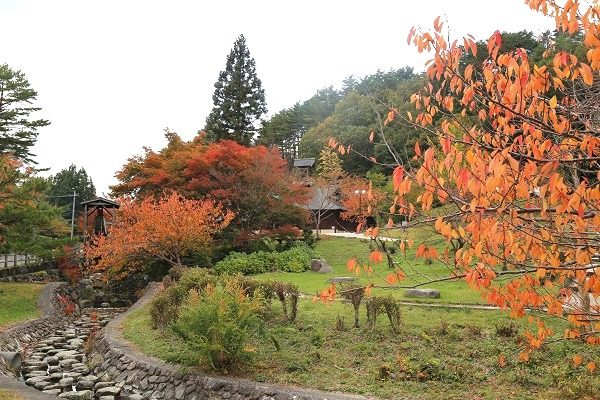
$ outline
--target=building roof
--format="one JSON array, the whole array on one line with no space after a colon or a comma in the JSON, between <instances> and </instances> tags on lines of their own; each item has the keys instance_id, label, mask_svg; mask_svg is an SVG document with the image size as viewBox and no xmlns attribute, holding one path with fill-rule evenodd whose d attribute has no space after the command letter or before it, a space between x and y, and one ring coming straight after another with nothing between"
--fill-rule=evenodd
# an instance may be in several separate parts
<instances>
[{"instance_id":1,"label":"building roof","mask_svg":"<svg viewBox=\"0 0 600 400\"><path fill-rule=\"evenodd\" d=\"M310 210L336 210L345 211L346 209L338 203L334 201L333 197L333 191L337 191L333 186L328 188L314 188L313 195L311 199L305 207Z\"/></svg>"},{"instance_id":2,"label":"building roof","mask_svg":"<svg viewBox=\"0 0 600 400\"><path fill-rule=\"evenodd\" d=\"M312 167L315 163L315 158L303 158L299 159L294 159L294 167Z\"/></svg>"},{"instance_id":3,"label":"building roof","mask_svg":"<svg viewBox=\"0 0 600 400\"><path fill-rule=\"evenodd\" d=\"M87 205L92 207L97 206L102 206L110 208L119 208L120 204L116 202L102 197L96 197L96 198L84 201L79 204L83 205Z\"/></svg>"}]
</instances>

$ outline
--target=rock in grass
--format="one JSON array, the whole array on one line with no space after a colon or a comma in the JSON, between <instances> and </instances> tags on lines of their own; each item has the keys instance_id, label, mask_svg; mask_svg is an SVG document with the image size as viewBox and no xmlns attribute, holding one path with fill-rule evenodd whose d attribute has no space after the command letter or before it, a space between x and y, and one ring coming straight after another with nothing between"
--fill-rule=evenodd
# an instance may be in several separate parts
<instances>
[{"instance_id":1,"label":"rock in grass","mask_svg":"<svg viewBox=\"0 0 600 400\"><path fill-rule=\"evenodd\" d=\"M333 271L332 267L323 259L312 259L311 262L311 269L313 272L326 273L332 273Z\"/></svg>"},{"instance_id":2,"label":"rock in grass","mask_svg":"<svg viewBox=\"0 0 600 400\"><path fill-rule=\"evenodd\" d=\"M405 293L405 297L410 298L440 298L440 294L439 290L433 289L406 289Z\"/></svg>"}]
</instances>

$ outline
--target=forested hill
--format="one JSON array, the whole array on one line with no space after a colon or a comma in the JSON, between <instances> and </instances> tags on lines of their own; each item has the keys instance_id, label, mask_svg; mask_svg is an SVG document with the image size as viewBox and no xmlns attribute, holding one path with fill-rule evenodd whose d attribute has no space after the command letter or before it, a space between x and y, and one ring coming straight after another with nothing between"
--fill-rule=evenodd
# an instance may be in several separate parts
<instances>
[{"instance_id":1,"label":"forested hill","mask_svg":"<svg viewBox=\"0 0 600 400\"><path fill-rule=\"evenodd\" d=\"M414 143L419 139L426 142L425 133L417 130L407 124L394 123L384 128L381 124L390 107L394 107L402 115L416 112L410 101L410 96L421 88L424 82L423 76L408 66L388 71L380 71L362 78L347 77L339 90L332 86L320 90L311 98L280 111L264 122L257 139L256 144L275 145L280 148L285 158L310 157L318 158L321 150L331 136L368 157L374 157L380 162L394 162L391 152L405 163L414 156ZM531 65L548 64L552 61L544 58L544 52L551 48L577 53L583 49L581 37L547 32L537 35L527 30L513 33L502 32L502 52L522 48L529 54ZM375 166L369 159L353 153L343 158L344 168L348 173L363 175ZM487 42L482 40L478 42L477 62L481 63L487 55ZM461 61L464 66L475 61L470 53ZM375 141L369 142L369 136L371 131L375 131ZM383 128L387 144L383 144L380 134ZM376 167L381 172L387 173L385 168Z\"/></svg>"}]
</instances>

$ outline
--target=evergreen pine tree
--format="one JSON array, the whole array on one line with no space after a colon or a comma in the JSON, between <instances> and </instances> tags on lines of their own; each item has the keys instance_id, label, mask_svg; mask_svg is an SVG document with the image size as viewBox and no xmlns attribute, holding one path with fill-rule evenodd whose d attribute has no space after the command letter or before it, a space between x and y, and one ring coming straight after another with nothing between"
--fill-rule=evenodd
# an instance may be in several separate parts
<instances>
[{"instance_id":1,"label":"evergreen pine tree","mask_svg":"<svg viewBox=\"0 0 600 400\"><path fill-rule=\"evenodd\" d=\"M29 117L31 113L41 109L30 105L36 100L37 92L31 88L29 83L22 71L14 71L6 64L1 64L0 69L0 154L11 154L15 157L24 161L31 162L33 154L30 153L30 148L34 145L37 138L37 128L48 125L49 121L41 119L34 120Z\"/></svg>"},{"instance_id":2,"label":"evergreen pine tree","mask_svg":"<svg viewBox=\"0 0 600 400\"><path fill-rule=\"evenodd\" d=\"M220 72L219 78L215 85L215 91L213 95L214 106L206 121L205 127L209 140L215 141L230 139L249 146L256 132L256 124L263 114L267 112L264 91L256 74L255 63L248 50L244 36L240 35L236 40L233 48L227 58L225 70Z\"/></svg>"},{"instance_id":3,"label":"evergreen pine tree","mask_svg":"<svg viewBox=\"0 0 600 400\"><path fill-rule=\"evenodd\" d=\"M77 216L81 213L83 207L79 204L83 201L89 200L95 197L95 187L92 180L83 167L78 168L72 164L67 168L63 169L48 179L51 185L49 190L50 202L57 206L65 207L67 211L66 214L70 220L71 214L71 208L73 199L69 196L75 191L77 196L75 202L75 208Z\"/></svg>"}]
</instances>

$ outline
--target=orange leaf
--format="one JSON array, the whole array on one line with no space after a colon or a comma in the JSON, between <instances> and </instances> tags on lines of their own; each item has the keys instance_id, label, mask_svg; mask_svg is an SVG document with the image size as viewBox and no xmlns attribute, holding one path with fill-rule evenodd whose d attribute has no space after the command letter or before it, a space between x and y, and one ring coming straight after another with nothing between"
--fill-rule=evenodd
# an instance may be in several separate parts
<instances>
[{"instance_id":1,"label":"orange leaf","mask_svg":"<svg viewBox=\"0 0 600 400\"><path fill-rule=\"evenodd\" d=\"M399 166L394 169L393 176L393 186L395 191L397 191L401 184L404 176L404 168L401 166Z\"/></svg>"},{"instance_id":2,"label":"orange leaf","mask_svg":"<svg viewBox=\"0 0 600 400\"><path fill-rule=\"evenodd\" d=\"M573 363L575 366L579 366L582 363L583 359L579 354L575 355L574 355L572 359L573 359Z\"/></svg>"},{"instance_id":3,"label":"orange leaf","mask_svg":"<svg viewBox=\"0 0 600 400\"><path fill-rule=\"evenodd\" d=\"M589 65L585 64L586 63L581 63L580 71L583 79L584 83L588 85L592 85L593 81L593 74L592 70Z\"/></svg>"},{"instance_id":4,"label":"orange leaf","mask_svg":"<svg viewBox=\"0 0 600 400\"><path fill-rule=\"evenodd\" d=\"M418 140L415 144L415 153L418 158L421 154L421 151Z\"/></svg>"},{"instance_id":5,"label":"orange leaf","mask_svg":"<svg viewBox=\"0 0 600 400\"><path fill-rule=\"evenodd\" d=\"M593 373L596 369L597 368L596 363L592 361L593 362L589 362L586 367L589 371Z\"/></svg>"},{"instance_id":6,"label":"orange leaf","mask_svg":"<svg viewBox=\"0 0 600 400\"><path fill-rule=\"evenodd\" d=\"M416 256L419 257L425 256L427 249L426 245L422 243L423 244L420 244L416 251Z\"/></svg>"},{"instance_id":7,"label":"orange leaf","mask_svg":"<svg viewBox=\"0 0 600 400\"><path fill-rule=\"evenodd\" d=\"M473 66L474 65L470 64L465 68L464 75L465 79L469 81L472 79L473 70Z\"/></svg>"},{"instance_id":8,"label":"orange leaf","mask_svg":"<svg viewBox=\"0 0 600 400\"><path fill-rule=\"evenodd\" d=\"M357 264L357 260L354 258L352 258L347 261L347 270L351 272L355 270Z\"/></svg>"},{"instance_id":9,"label":"orange leaf","mask_svg":"<svg viewBox=\"0 0 600 400\"><path fill-rule=\"evenodd\" d=\"M373 239L377 238L379 234L379 229L380 228L376 227L371 231L370 236L370 238Z\"/></svg>"},{"instance_id":10,"label":"orange leaf","mask_svg":"<svg viewBox=\"0 0 600 400\"><path fill-rule=\"evenodd\" d=\"M389 285L394 285L396 282L397 284L398 279L397 275L395 273L391 273L387 275L385 279L386 281Z\"/></svg>"},{"instance_id":11,"label":"orange leaf","mask_svg":"<svg viewBox=\"0 0 600 400\"><path fill-rule=\"evenodd\" d=\"M553 96L548 103L550 108L552 109L556 108L557 104L557 97L555 96Z\"/></svg>"},{"instance_id":12,"label":"orange leaf","mask_svg":"<svg viewBox=\"0 0 600 400\"><path fill-rule=\"evenodd\" d=\"M370 260L376 263L383 261L383 254L379 251L376 250L372 252L369 257Z\"/></svg>"},{"instance_id":13,"label":"orange leaf","mask_svg":"<svg viewBox=\"0 0 600 400\"><path fill-rule=\"evenodd\" d=\"M506 359L504 355L502 354L500 354L498 358L498 363L501 368L505 367L506 365Z\"/></svg>"},{"instance_id":14,"label":"orange leaf","mask_svg":"<svg viewBox=\"0 0 600 400\"><path fill-rule=\"evenodd\" d=\"M521 362L525 362L529 361L529 353L525 351L523 351L519 353L518 358Z\"/></svg>"},{"instance_id":15,"label":"orange leaf","mask_svg":"<svg viewBox=\"0 0 600 400\"><path fill-rule=\"evenodd\" d=\"M441 16L438 16L434 21L434 27L435 31L439 32L441 30L440 19Z\"/></svg>"},{"instance_id":16,"label":"orange leaf","mask_svg":"<svg viewBox=\"0 0 600 400\"><path fill-rule=\"evenodd\" d=\"M375 133L374 131L371 131L369 137L369 141L372 143L374 141Z\"/></svg>"}]
</instances>

